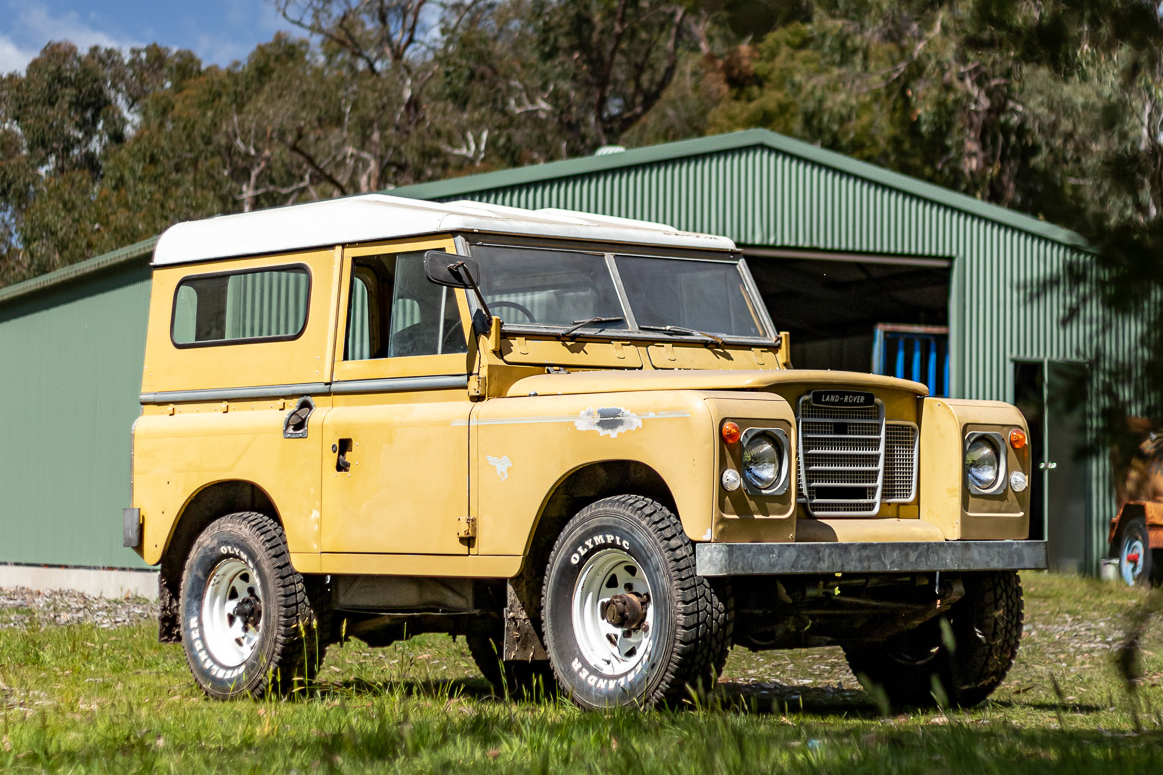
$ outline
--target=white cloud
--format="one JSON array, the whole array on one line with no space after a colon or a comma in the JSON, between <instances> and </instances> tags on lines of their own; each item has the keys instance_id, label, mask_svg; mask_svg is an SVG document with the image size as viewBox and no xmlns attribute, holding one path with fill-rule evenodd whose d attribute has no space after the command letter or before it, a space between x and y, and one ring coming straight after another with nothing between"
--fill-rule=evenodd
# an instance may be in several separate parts
<instances>
[{"instance_id":1,"label":"white cloud","mask_svg":"<svg viewBox=\"0 0 1163 775\"><path fill-rule=\"evenodd\" d=\"M0 75L16 71L23 71L29 61L36 56L37 50L29 48L22 48L6 36L0 35Z\"/></svg>"},{"instance_id":2,"label":"white cloud","mask_svg":"<svg viewBox=\"0 0 1163 775\"><path fill-rule=\"evenodd\" d=\"M27 65L49 41L69 40L83 52L94 45L125 50L142 44L130 37L100 29L85 21L75 10L54 15L42 2L20 2L16 0L9 0L7 7L11 14L8 21L9 35L0 35L0 72L23 71Z\"/></svg>"},{"instance_id":3,"label":"white cloud","mask_svg":"<svg viewBox=\"0 0 1163 775\"><path fill-rule=\"evenodd\" d=\"M279 29L297 33L267 0L204 0L200 3L176 8L158 9L135 16L111 14L108 10L70 10L59 7L56 0L0 0L0 27L0 74L23 69L49 41L69 40L83 52L94 45L125 50L154 41L166 46L193 50L204 62L225 65L237 60L245 60L257 43L270 40Z\"/></svg>"},{"instance_id":4,"label":"white cloud","mask_svg":"<svg viewBox=\"0 0 1163 775\"><path fill-rule=\"evenodd\" d=\"M141 44L137 41L99 30L83 20L77 12L69 11L56 15L52 14L44 4L39 2L22 2L14 1L9 3L9 8L16 14L16 23L32 38L45 40L70 40L81 50L85 50L94 45L111 48L128 48Z\"/></svg>"}]
</instances>

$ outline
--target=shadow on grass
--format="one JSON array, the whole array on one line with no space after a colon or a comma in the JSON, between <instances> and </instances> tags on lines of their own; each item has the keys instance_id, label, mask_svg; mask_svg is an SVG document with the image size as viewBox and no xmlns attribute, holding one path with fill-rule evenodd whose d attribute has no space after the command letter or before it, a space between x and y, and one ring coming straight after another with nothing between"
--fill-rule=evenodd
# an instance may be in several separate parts
<instances>
[{"instance_id":1,"label":"shadow on grass","mask_svg":"<svg viewBox=\"0 0 1163 775\"><path fill-rule=\"evenodd\" d=\"M724 681L718 685L711 699L712 703L737 712L759 715L776 714L782 715L803 714L823 715L840 714L855 718L873 718L880 715L871 697L861 689L847 689L836 686L794 686L775 682L747 683Z\"/></svg>"},{"instance_id":2,"label":"shadow on grass","mask_svg":"<svg viewBox=\"0 0 1163 775\"><path fill-rule=\"evenodd\" d=\"M1021 702L1013 700L991 700L990 704L994 707L1000 709L1016 709L1056 713L1061 712L1068 712L1078 714L1096 714L1108 710L1107 707L1086 703L1060 702Z\"/></svg>"},{"instance_id":3,"label":"shadow on grass","mask_svg":"<svg viewBox=\"0 0 1163 775\"><path fill-rule=\"evenodd\" d=\"M795 686L776 682L748 683L725 681L718 684L710 698L701 703L702 707L743 715L818 716L841 715L850 719L875 719L883 716L872 697L862 689L850 689L837 686ZM396 697L437 700L455 699L489 702L532 702L536 704L553 703L555 698L504 697L496 693L484 678L463 678L440 680L403 680L371 681L353 678L340 681L322 681L315 686L315 697L323 702L355 698ZM1108 709L1091 703L1022 702L1014 700L991 700L989 705L1000 710L1023 710L1047 713L1098 714ZM914 713L930 710L904 707L891 709L893 713ZM698 707L691 702L676 707L690 709Z\"/></svg>"},{"instance_id":4,"label":"shadow on grass","mask_svg":"<svg viewBox=\"0 0 1163 775\"><path fill-rule=\"evenodd\" d=\"M880 715L872 699L863 690L838 687L793 686L772 682L757 684L727 681L719 683L712 696L699 705L735 713L757 715L779 714L842 715L851 718L874 718ZM482 678L463 678L440 680L399 680L371 681L354 678L338 681L320 681L315 688L315 694L322 702L357 697L401 697L440 700L456 698L467 700L505 702L530 702L529 696L505 697L494 692L490 684ZM532 703L550 703L556 701L555 697L537 696ZM693 703L684 703L677 708L693 709L698 706Z\"/></svg>"},{"instance_id":5,"label":"shadow on grass","mask_svg":"<svg viewBox=\"0 0 1163 775\"><path fill-rule=\"evenodd\" d=\"M323 701L354 696L402 696L412 698L447 699L454 697L479 700L502 699L497 697L488 682L482 678L434 680L402 680L368 681L357 677L340 681L318 681L315 685L315 692Z\"/></svg>"}]
</instances>

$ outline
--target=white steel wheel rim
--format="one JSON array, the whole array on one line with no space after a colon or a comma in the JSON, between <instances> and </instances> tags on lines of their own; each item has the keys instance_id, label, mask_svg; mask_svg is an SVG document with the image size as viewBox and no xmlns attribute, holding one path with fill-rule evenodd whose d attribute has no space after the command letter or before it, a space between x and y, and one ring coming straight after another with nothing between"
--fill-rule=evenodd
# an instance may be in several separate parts
<instances>
[{"instance_id":1,"label":"white steel wheel rim","mask_svg":"<svg viewBox=\"0 0 1163 775\"><path fill-rule=\"evenodd\" d=\"M224 667L237 667L247 661L254 652L262 633L261 588L256 575L248 564L238 558L227 558L215 567L208 580L201 607L204 643L213 658ZM249 599L260 606L258 622L250 622L248 617L237 611L239 605Z\"/></svg>"},{"instance_id":2,"label":"white steel wheel rim","mask_svg":"<svg viewBox=\"0 0 1163 775\"><path fill-rule=\"evenodd\" d=\"M1120 569L1123 580L1128 586L1134 586L1140 577L1143 569L1145 548L1141 538L1137 537L1124 542L1120 558ZM1131 555L1137 555L1135 561L1131 560Z\"/></svg>"},{"instance_id":3,"label":"white steel wheel rim","mask_svg":"<svg viewBox=\"0 0 1163 775\"><path fill-rule=\"evenodd\" d=\"M634 669L644 660L651 649L654 636L654 598L648 581L638 562L627 553L617 549L606 549L595 554L586 561L575 585L572 606L572 618L575 640L579 650L591 666L606 676L616 676ZM609 623L602 614L605 604L615 595L628 593L647 595L649 600L643 626L633 630L627 630Z\"/></svg>"}]
</instances>

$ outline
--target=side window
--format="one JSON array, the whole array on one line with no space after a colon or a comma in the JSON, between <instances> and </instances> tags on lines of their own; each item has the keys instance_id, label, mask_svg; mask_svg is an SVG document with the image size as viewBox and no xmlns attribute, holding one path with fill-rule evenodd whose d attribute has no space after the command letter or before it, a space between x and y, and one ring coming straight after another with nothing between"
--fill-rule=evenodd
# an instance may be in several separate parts
<instances>
[{"instance_id":1,"label":"side window","mask_svg":"<svg viewBox=\"0 0 1163 775\"><path fill-rule=\"evenodd\" d=\"M451 289L429 283L424 274L423 251L399 254L359 257L354 263L345 360L359 360L468 352L455 297Z\"/></svg>"},{"instance_id":2,"label":"side window","mask_svg":"<svg viewBox=\"0 0 1163 775\"><path fill-rule=\"evenodd\" d=\"M301 335L306 326L310 289L310 275L306 268L297 266L263 270L196 276L182 280L176 290L173 308L171 333L174 344L179 347L242 343L250 341L293 339Z\"/></svg>"},{"instance_id":3,"label":"side window","mask_svg":"<svg viewBox=\"0 0 1163 775\"><path fill-rule=\"evenodd\" d=\"M370 358L373 351L372 332L378 332L378 326L372 323L379 320L377 296L378 285L375 274L365 268L361 268L354 272L350 297L344 360L364 360Z\"/></svg>"}]
</instances>

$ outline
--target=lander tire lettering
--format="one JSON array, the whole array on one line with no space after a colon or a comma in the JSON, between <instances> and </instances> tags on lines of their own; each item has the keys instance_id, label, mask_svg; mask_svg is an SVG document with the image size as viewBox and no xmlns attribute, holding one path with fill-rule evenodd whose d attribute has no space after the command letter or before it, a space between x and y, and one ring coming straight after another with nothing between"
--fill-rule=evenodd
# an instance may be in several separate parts
<instances>
[{"instance_id":1,"label":"lander tire lettering","mask_svg":"<svg viewBox=\"0 0 1163 775\"><path fill-rule=\"evenodd\" d=\"M580 658L575 656L571 661L571 668L581 681L591 688L601 691L624 693L626 685L636 680L649 664L650 659L643 659L631 670L619 676L613 677L606 677L600 674Z\"/></svg>"},{"instance_id":2,"label":"lander tire lettering","mask_svg":"<svg viewBox=\"0 0 1163 775\"><path fill-rule=\"evenodd\" d=\"M219 690L229 690L255 674L256 666L261 663L269 647L267 637L257 646L253 654L241 665L230 667L223 666L211 655L204 641L202 622L202 604L208 580L218 565L228 558L237 559L245 563L256 578L256 582L261 585L261 575L255 557L245 549L232 541L233 536L223 535L198 555L190 582L190 591L197 590L198 594L188 596L183 594L183 617L193 658L191 668L201 672L205 679L218 685Z\"/></svg>"},{"instance_id":3,"label":"lander tire lettering","mask_svg":"<svg viewBox=\"0 0 1163 775\"><path fill-rule=\"evenodd\" d=\"M579 542L570 557L571 564L576 566L591 552L597 549L612 547L620 548L628 552L632 549L630 542L621 536L608 532L601 532Z\"/></svg>"}]
</instances>

